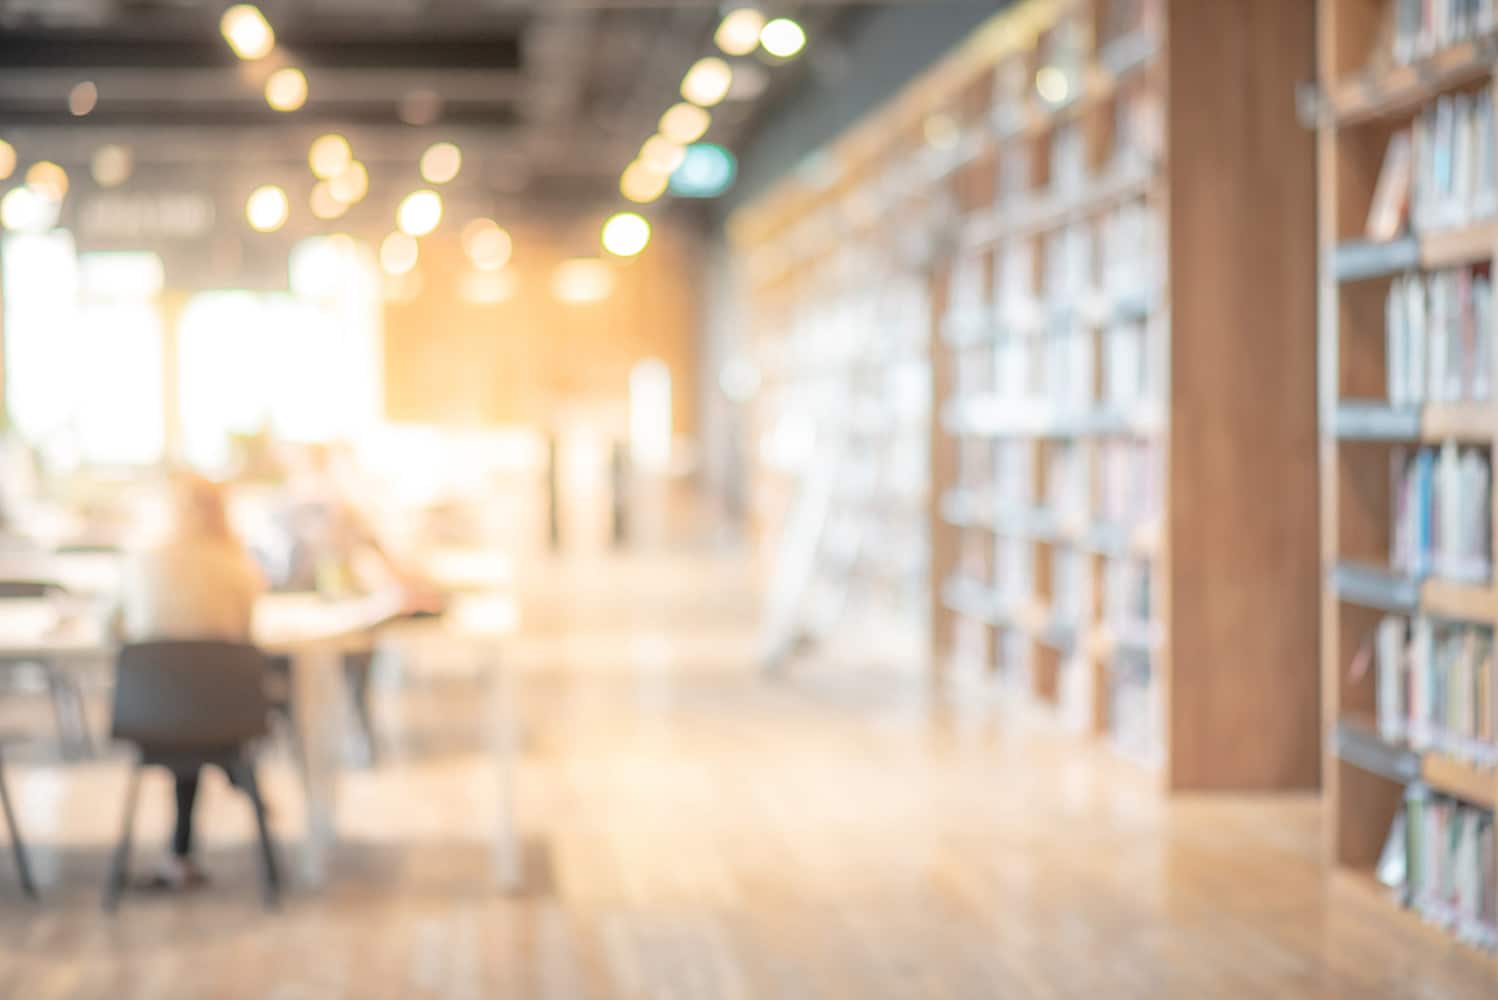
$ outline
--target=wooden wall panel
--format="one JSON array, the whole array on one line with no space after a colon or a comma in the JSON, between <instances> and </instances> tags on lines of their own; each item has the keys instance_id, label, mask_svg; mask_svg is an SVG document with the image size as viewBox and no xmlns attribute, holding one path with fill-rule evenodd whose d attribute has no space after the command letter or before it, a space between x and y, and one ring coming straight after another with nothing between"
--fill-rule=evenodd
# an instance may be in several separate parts
<instances>
[{"instance_id":1,"label":"wooden wall panel","mask_svg":"<svg viewBox=\"0 0 1498 1000\"><path fill-rule=\"evenodd\" d=\"M696 353L701 257L695 232L660 225L651 244L638 260L614 262L615 290L605 301L584 305L563 304L554 298L550 283L557 264L586 244L537 225L512 227L516 251L509 267L515 281L514 295L499 305L472 305L462 298L459 285L468 269L456 236L434 237L422 241L422 291L412 302L388 304L385 313L385 411L388 420L462 426L513 424L548 426L565 413L581 410L624 414L630 368L644 357L660 357L672 371L674 424L678 434L695 431Z\"/></svg>"}]
</instances>

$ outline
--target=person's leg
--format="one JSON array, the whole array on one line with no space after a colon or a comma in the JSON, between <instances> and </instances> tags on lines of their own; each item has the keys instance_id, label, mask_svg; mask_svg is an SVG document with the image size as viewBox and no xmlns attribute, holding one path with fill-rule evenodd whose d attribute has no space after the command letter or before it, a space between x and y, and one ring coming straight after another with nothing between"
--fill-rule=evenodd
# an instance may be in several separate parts
<instances>
[{"instance_id":1,"label":"person's leg","mask_svg":"<svg viewBox=\"0 0 1498 1000\"><path fill-rule=\"evenodd\" d=\"M178 774L175 779L176 820L172 844L172 855L179 860L189 860L192 854L193 832L193 811L198 791L199 775L196 770L189 774Z\"/></svg>"}]
</instances>

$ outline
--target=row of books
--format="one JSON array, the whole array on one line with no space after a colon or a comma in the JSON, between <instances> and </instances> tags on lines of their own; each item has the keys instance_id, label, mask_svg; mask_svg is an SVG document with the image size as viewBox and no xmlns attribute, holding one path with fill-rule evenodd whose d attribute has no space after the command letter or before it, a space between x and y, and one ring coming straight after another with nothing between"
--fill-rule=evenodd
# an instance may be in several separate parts
<instances>
[{"instance_id":1,"label":"row of books","mask_svg":"<svg viewBox=\"0 0 1498 1000\"><path fill-rule=\"evenodd\" d=\"M1434 750L1484 766L1498 764L1498 746L1495 742L1495 696L1493 631L1489 627L1436 621L1423 616L1412 619L1390 615L1379 622L1374 641L1379 736L1393 743L1405 743L1417 750Z\"/></svg>"},{"instance_id":2,"label":"row of books","mask_svg":"<svg viewBox=\"0 0 1498 1000\"><path fill-rule=\"evenodd\" d=\"M1406 789L1404 809L1397 815L1379 863L1378 876L1381 882L1401 893L1405 903L1432 922L1448 928L1465 941L1489 949L1498 944L1498 871L1495 867L1493 813L1441 794L1418 782Z\"/></svg>"},{"instance_id":3,"label":"row of books","mask_svg":"<svg viewBox=\"0 0 1498 1000\"><path fill-rule=\"evenodd\" d=\"M1437 448L1398 449L1394 456L1394 518L1391 563L1396 571L1417 578L1432 576L1468 583L1484 583L1491 577L1491 474L1489 453L1449 442Z\"/></svg>"},{"instance_id":4,"label":"row of books","mask_svg":"<svg viewBox=\"0 0 1498 1000\"><path fill-rule=\"evenodd\" d=\"M1393 406L1483 401L1491 398L1493 363L1493 316L1490 274L1486 266L1480 269L1459 268L1400 277L1391 282L1386 302L1387 377L1389 401Z\"/></svg>"},{"instance_id":5,"label":"row of books","mask_svg":"<svg viewBox=\"0 0 1498 1000\"><path fill-rule=\"evenodd\" d=\"M1411 221L1418 233L1465 225L1492 215L1495 208L1495 191L1494 108L1491 92L1485 90L1477 93L1442 96L1415 121L1413 136L1414 153L1412 187Z\"/></svg>"},{"instance_id":6,"label":"row of books","mask_svg":"<svg viewBox=\"0 0 1498 1000\"><path fill-rule=\"evenodd\" d=\"M1148 561L1140 559L1110 559L1104 568L1104 620L1119 633L1133 634L1149 630L1153 621L1152 570Z\"/></svg>"},{"instance_id":7,"label":"row of books","mask_svg":"<svg viewBox=\"0 0 1498 1000\"><path fill-rule=\"evenodd\" d=\"M1159 515L1161 484L1159 452L1155 442L1147 440L1118 439L1101 441L1098 448L1099 477L1096 508L1100 520L1117 525L1135 525L1149 521Z\"/></svg>"},{"instance_id":8,"label":"row of books","mask_svg":"<svg viewBox=\"0 0 1498 1000\"><path fill-rule=\"evenodd\" d=\"M1393 28L1392 49L1396 63L1408 63L1451 45L1492 32L1496 26L1494 0L1395 0L1393 7Z\"/></svg>"}]
</instances>

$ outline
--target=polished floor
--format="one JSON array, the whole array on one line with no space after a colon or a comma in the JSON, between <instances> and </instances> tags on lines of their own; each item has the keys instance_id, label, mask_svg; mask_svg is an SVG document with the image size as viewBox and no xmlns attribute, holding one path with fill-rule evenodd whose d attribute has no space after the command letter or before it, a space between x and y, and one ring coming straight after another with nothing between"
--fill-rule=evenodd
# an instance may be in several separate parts
<instances>
[{"instance_id":1,"label":"polished floor","mask_svg":"<svg viewBox=\"0 0 1498 1000\"><path fill-rule=\"evenodd\" d=\"M18 764L11 775L45 886L41 904L21 903L8 864L0 862L0 998L637 998L641 1000L1109 997L1438 997L1498 997L1498 966L1392 909L1355 882L1325 877L1317 862L1320 815L1314 799L1188 799L1165 805L1131 769L1033 724L1019 724L986 697L931 698L917 675L889 663L833 658L766 682L752 668L755 614L743 564L730 553L578 562L520 573L527 622L509 657L525 722L519 783L526 889L515 896L496 892L488 875L494 808L474 684L463 663L430 663L379 702L388 744L378 766L350 773L340 803L343 839L326 889L293 891L279 914L258 907L245 809L221 782L206 789L206 856L215 884L188 898L130 897L116 917L101 914L97 897L124 779L120 762ZM294 840L300 819L291 771L274 759L268 766L278 828ZM148 789L141 854L159 841L166 822L166 788Z\"/></svg>"}]
</instances>

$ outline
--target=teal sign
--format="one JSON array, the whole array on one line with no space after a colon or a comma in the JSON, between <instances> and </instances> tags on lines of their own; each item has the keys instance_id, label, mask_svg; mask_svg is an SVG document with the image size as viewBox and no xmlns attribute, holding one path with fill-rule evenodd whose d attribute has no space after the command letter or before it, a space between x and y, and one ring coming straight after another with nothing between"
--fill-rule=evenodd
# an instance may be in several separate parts
<instances>
[{"instance_id":1,"label":"teal sign","mask_svg":"<svg viewBox=\"0 0 1498 1000\"><path fill-rule=\"evenodd\" d=\"M735 178L737 166L735 156L724 147L713 143L696 143L686 147L684 159L668 180L670 191L677 196L691 198L709 198L718 196L730 187Z\"/></svg>"}]
</instances>

